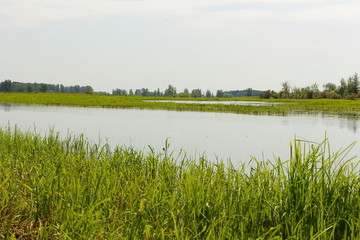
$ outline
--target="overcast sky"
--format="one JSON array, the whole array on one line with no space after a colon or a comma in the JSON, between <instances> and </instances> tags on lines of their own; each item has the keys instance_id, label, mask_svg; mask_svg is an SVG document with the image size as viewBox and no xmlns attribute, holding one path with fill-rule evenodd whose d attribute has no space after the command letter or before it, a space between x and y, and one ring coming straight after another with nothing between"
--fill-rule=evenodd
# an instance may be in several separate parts
<instances>
[{"instance_id":1,"label":"overcast sky","mask_svg":"<svg viewBox=\"0 0 360 240\"><path fill-rule=\"evenodd\" d=\"M23 82L33 82L70 85L91 85L96 91L109 91L116 88L128 89L144 88L165 90L170 83L179 90L199 88L214 91L218 89L229 90L251 88L261 90L271 89L280 90L282 82L289 81L292 86L302 87L316 83L320 86L328 82L338 83L342 77L346 78L360 71L360 0L177 0L0 0L0 82L6 79Z\"/></svg>"}]
</instances>

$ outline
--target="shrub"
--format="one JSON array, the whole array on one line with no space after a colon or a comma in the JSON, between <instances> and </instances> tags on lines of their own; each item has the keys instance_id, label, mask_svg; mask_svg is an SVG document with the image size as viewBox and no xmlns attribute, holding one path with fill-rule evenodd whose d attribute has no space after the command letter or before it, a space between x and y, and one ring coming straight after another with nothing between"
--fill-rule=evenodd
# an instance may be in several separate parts
<instances>
[{"instance_id":1,"label":"shrub","mask_svg":"<svg viewBox=\"0 0 360 240\"><path fill-rule=\"evenodd\" d=\"M347 94L345 97L345 99L351 100L355 100L357 97L358 96L354 93L349 93L351 94Z\"/></svg>"},{"instance_id":2,"label":"shrub","mask_svg":"<svg viewBox=\"0 0 360 240\"><path fill-rule=\"evenodd\" d=\"M341 95L336 93L333 91L331 92L326 92L326 98L331 99L341 99Z\"/></svg>"}]
</instances>

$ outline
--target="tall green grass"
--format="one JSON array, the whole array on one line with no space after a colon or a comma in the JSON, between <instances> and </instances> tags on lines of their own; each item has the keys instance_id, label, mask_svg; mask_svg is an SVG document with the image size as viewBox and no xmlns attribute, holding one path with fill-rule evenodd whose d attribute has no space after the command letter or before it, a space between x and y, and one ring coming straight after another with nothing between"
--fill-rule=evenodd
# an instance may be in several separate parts
<instances>
[{"instance_id":1,"label":"tall green grass","mask_svg":"<svg viewBox=\"0 0 360 240\"><path fill-rule=\"evenodd\" d=\"M294 141L289 159L279 159L270 162L254 160L253 164L236 169L229 164L209 162L205 159L189 160L185 155L173 156L164 147L164 152L156 152L152 149L147 153L124 147L110 148L106 144L102 146L90 144L83 135L63 138L57 133L51 132L44 137L29 131L23 132L18 129L2 128L0 134L0 239L360 239L360 179L356 161L347 156L348 148L331 154L328 141L315 145Z\"/></svg>"}]
</instances>

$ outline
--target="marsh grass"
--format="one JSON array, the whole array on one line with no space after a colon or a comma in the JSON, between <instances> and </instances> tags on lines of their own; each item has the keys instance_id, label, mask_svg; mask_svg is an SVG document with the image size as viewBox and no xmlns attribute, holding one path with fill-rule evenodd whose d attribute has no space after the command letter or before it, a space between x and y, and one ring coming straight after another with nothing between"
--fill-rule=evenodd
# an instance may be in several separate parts
<instances>
[{"instance_id":1,"label":"marsh grass","mask_svg":"<svg viewBox=\"0 0 360 240\"><path fill-rule=\"evenodd\" d=\"M92 107L120 108L125 109L131 108L142 109L185 111L214 112L221 112L245 114L250 114L261 115L259 114L276 115L301 114L305 113L318 114L327 114L360 118L360 99L350 100L336 99L338 100L326 99L270 99L264 100L257 97L225 98L196 98L152 97L124 96L100 95L78 94L52 93L0 93L0 103L5 104L11 103L16 104L32 104L73 106ZM283 103L266 106L257 106L213 104L208 104L196 103L190 104L162 102L147 102L143 100L185 100L218 101L262 101L278 103Z\"/></svg>"},{"instance_id":2,"label":"marsh grass","mask_svg":"<svg viewBox=\"0 0 360 240\"><path fill-rule=\"evenodd\" d=\"M83 135L63 138L57 133L51 132L44 138L33 132L23 132L16 128L2 128L0 132L0 215L0 239L360 239L360 180L356 161L347 155L352 147L333 153L331 152L327 140L318 145L296 141L291 146L291 155L288 160L278 159L271 161L254 161L251 167L244 164L238 169L222 162L212 163L203 158L191 161L186 157L173 157L165 145L164 152L156 152L152 149L147 153L124 147L118 147L112 150L106 145L90 144Z\"/></svg>"}]
</instances>

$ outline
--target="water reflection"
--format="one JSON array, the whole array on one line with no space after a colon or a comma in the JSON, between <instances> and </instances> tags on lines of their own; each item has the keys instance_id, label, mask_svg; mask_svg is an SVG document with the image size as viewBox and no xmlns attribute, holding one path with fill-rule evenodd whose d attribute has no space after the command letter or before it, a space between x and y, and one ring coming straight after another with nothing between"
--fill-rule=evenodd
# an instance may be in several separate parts
<instances>
[{"instance_id":1,"label":"water reflection","mask_svg":"<svg viewBox=\"0 0 360 240\"><path fill-rule=\"evenodd\" d=\"M6 112L12 111L11 110L11 109L13 105L9 104L2 104L1 106L0 104L0 108L1 108Z\"/></svg>"},{"instance_id":2,"label":"water reflection","mask_svg":"<svg viewBox=\"0 0 360 240\"><path fill-rule=\"evenodd\" d=\"M334 116L293 115L289 116L261 116L224 113L209 113L143 110L127 109L115 109L41 106L29 105L0 105L0 126L4 126L17 124L23 129L36 129L44 133L53 127L65 137L70 130L73 134L85 133L88 138L96 143L101 139L106 139L111 146L120 145L133 146L138 149L147 150L149 145L159 151L164 147L164 143L168 138L172 150L177 151L182 148L191 156L204 155L213 160L230 158L236 162L248 162L252 156L261 159L273 159L275 155L285 159L289 157L289 143L296 138L320 143L324 140L325 136L329 138L333 151L346 147L359 138L356 133L360 124L359 120L348 118L341 118ZM354 153L360 152L359 146L355 147Z\"/></svg>"},{"instance_id":3,"label":"water reflection","mask_svg":"<svg viewBox=\"0 0 360 240\"><path fill-rule=\"evenodd\" d=\"M354 118L339 118L340 126L343 129L347 129L351 130L355 133L356 133L359 125L359 120Z\"/></svg>"}]
</instances>

